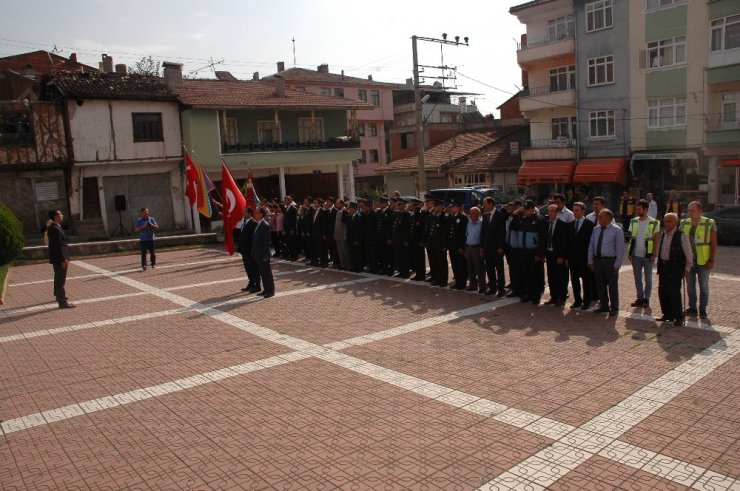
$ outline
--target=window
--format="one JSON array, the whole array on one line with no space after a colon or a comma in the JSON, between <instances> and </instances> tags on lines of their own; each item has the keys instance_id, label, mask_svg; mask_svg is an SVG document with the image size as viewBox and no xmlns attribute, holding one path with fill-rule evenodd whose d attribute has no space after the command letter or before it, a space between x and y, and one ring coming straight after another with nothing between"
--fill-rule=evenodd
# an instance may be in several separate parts
<instances>
[{"instance_id":1,"label":"window","mask_svg":"<svg viewBox=\"0 0 740 491\"><path fill-rule=\"evenodd\" d=\"M295 86L294 88L296 91L305 92L306 89L305 86Z\"/></svg>"},{"instance_id":2,"label":"window","mask_svg":"<svg viewBox=\"0 0 740 491\"><path fill-rule=\"evenodd\" d=\"M367 153L365 149L361 150L361 156L360 163L367 163Z\"/></svg>"},{"instance_id":3,"label":"window","mask_svg":"<svg viewBox=\"0 0 740 491\"><path fill-rule=\"evenodd\" d=\"M550 92L554 92L568 90L573 90L576 88L575 75L575 68L574 64L569 66L559 67L550 69Z\"/></svg>"},{"instance_id":4,"label":"window","mask_svg":"<svg viewBox=\"0 0 740 491\"><path fill-rule=\"evenodd\" d=\"M324 95L331 95L332 93L331 88L326 87L322 87L321 90L321 94Z\"/></svg>"},{"instance_id":5,"label":"window","mask_svg":"<svg viewBox=\"0 0 740 491\"><path fill-rule=\"evenodd\" d=\"M717 51L734 49L740 47L740 14L731 16L711 21L711 51Z\"/></svg>"},{"instance_id":6,"label":"window","mask_svg":"<svg viewBox=\"0 0 740 491\"><path fill-rule=\"evenodd\" d=\"M737 127L738 121L738 112L739 106L737 102L740 100L738 93L732 92L722 93L722 102L721 125L724 128L733 128Z\"/></svg>"},{"instance_id":7,"label":"window","mask_svg":"<svg viewBox=\"0 0 740 491\"><path fill-rule=\"evenodd\" d=\"M302 143L309 142L324 141L323 118L315 118L312 126L312 122L311 118L298 118L299 134L299 141Z\"/></svg>"},{"instance_id":8,"label":"window","mask_svg":"<svg viewBox=\"0 0 740 491\"><path fill-rule=\"evenodd\" d=\"M375 90L370 91L371 100L371 104L372 104L379 107L380 105L380 95L379 91Z\"/></svg>"},{"instance_id":9,"label":"window","mask_svg":"<svg viewBox=\"0 0 740 491\"><path fill-rule=\"evenodd\" d=\"M378 135L377 124L375 123L368 123L368 128L370 137L371 136L376 136Z\"/></svg>"},{"instance_id":10,"label":"window","mask_svg":"<svg viewBox=\"0 0 740 491\"><path fill-rule=\"evenodd\" d=\"M238 138L237 119L230 117L226 119L226 124L225 139L226 143L230 145L234 145L238 143Z\"/></svg>"},{"instance_id":11,"label":"window","mask_svg":"<svg viewBox=\"0 0 740 491\"><path fill-rule=\"evenodd\" d=\"M585 5L586 19L586 31L590 32L607 28L612 27L613 23L612 6L612 0L604 0L590 3Z\"/></svg>"},{"instance_id":12,"label":"window","mask_svg":"<svg viewBox=\"0 0 740 491\"><path fill-rule=\"evenodd\" d=\"M613 56L608 56L593 58L588 60L588 85L590 86L607 84L614 82L613 63Z\"/></svg>"},{"instance_id":13,"label":"window","mask_svg":"<svg viewBox=\"0 0 740 491\"><path fill-rule=\"evenodd\" d=\"M134 142L142 142L163 141L162 117L161 113L132 113L133 129L133 134Z\"/></svg>"},{"instance_id":14,"label":"window","mask_svg":"<svg viewBox=\"0 0 740 491\"><path fill-rule=\"evenodd\" d=\"M486 184L486 173L477 173L475 174L466 174L464 177L464 183L467 185L473 185Z\"/></svg>"},{"instance_id":15,"label":"window","mask_svg":"<svg viewBox=\"0 0 740 491\"><path fill-rule=\"evenodd\" d=\"M651 10L683 3L687 3L687 0L647 0L647 10Z\"/></svg>"},{"instance_id":16,"label":"window","mask_svg":"<svg viewBox=\"0 0 740 491\"><path fill-rule=\"evenodd\" d=\"M570 16L561 17L548 21L548 37L549 41L554 41L567 38L572 37L574 32L574 19L573 15L568 15Z\"/></svg>"},{"instance_id":17,"label":"window","mask_svg":"<svg viewBox=\"0 0 740 491\"><path fill-rule=\"evenodd\" d=\"M365 124L363 123L358 123L357 126L357 132L358 136L365 136Z\"/></svg>"},{"instance_id":18,"label":"window","mask_svg":"<svg viewBox=\"0 0 740 491\"><path fill-rule=\"evenodd\" d=\"M365 89L358 89L358 99L362 101L367 102L367 90Z\"/></svg>"},{"instance_id":19,"label":"window","mask_svg":"<svg viewBox=\"0 0 740 491\"><path fill-rule=\"evenodd\" d=\"M650 43L647 46L648 59L652 68L681 64L686 62L686 40L685 36L680 36Z\"/></svg>"},{"instance_id":20,"label":"window","mask_svg":"<svg viewBox=\"0 0 740 491\"><path fill-rule=\"evenodd\" d=\"M614 110L605 110L603 111L594 111L589 113L590 131L590 138L596 139L599 138L611 138L615 136L615 131Z\"/></svg>"},{"instance_id":21,"label":"window","mask_svg":"<svg viewBox=\"0 0 740 491\"><path fill-rule=\"evenodd\" d=\"M662 98L648 101L648 128L664 128L678 126L682 126L686 124L686 97L679 98Z\"/></svg>"},{"instance_id":22,"label":"window","mask_svg":"<svg viewBox=\"0 0 740 491\"><path fill-rule=\"evenodd\" d=\"M376 149L373 149L369 150L369 160L371 163L375 163L379 161L379 151Z\"/></svg>"},{"instance_id":23,"label":"window","mask_svg":"<svg viewBox=\"0 0 740 491\"><path fill-rule=\"evenodd\" d=\"M271 145L276 142L280 141L279 128L275 126L274 121L257 121L258 139L259 143L267 145Z\"/></svg>"},{"instance_id":24,"label":"window","mask_svg":"<svg viewBox=\"0 0 740 491\"><path fill-rule=\"evenodd\" d=\"M576 116L566 116L564 117L552 118L551 122L552 126L552 140L575 139L576 137L577 125Z\"/></svg>"},{"instance_id":25,"label":"window","mask_svg":"<svg viewBox=\"0 0 740 491\"><path fill-rule=\"evenodd\" d=\"M453 121L453 114L449 113L444 113L440 112L439 115L439 122L442 123L452 123Z\"/></svg>"},{"instance_id":26,"label":"window","mask_svg":"<svg viewBox=\"0 0 740 491\"><path fill-rule=\"evenodd\" d=\"M342 88L334 88L334 96L340 97L344 97L344 89Z\"/></svg>"},{"instance_id":27,"label":"window","mask_svg":"<svg viewBox=\"0 0 740 491\"><path fill-rule=\"evenodd\" d=\"M5 113L0 113L0 145L17 146L28 146L34 144L34 139L30 124L31 118L29 112L9 112Z\"/></svg>"},{"instance_id":28,"label":"window","mask_svg":"<svg viewBox=\"0 0 740 491\"><path fill-rule=\"evenodd\" d=\"M399 136L401 136L401 148L403 149L414 148L414 136L415 136L413 132L406 132L408 133L403 133Z\"/></svg>"}]
</instances>

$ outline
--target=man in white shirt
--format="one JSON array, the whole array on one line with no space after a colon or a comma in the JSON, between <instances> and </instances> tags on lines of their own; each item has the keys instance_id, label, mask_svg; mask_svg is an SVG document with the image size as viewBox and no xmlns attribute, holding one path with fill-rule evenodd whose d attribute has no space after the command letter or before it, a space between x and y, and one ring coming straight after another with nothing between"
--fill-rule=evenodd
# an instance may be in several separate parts
<instances>
[{"instance_id":1,"label":"man in white shirt","mask_svg":"<svg viewBox=\"0 0 740 491\"><path fill-rule=\"evenodd\" d=\"M652 218L657 218L658 209L657 204L653 197L653 193L646 193L646 199L648 206L647 215Z\"/></svg>"},{"instance_id":2,"label":"man in white shirt","mask_svg":"<svg viewBox=\"0 0 740 491\"><path fill-rule=\"evenodd\" d=\"M633 274L638 298L630 306L648 308L652 287L652 272L655 259L654 247L659 237L660 223L654 218L647 216L648 204L646 200L640 200L635 207L636 216L630 221L628 226L630 231L629 255L633 268ZM644 285L643 282L643 272L644 274Z\"/></svg>"},{"instance_id":3,"label":"man in white shirt","mask_svg":"<svg viewBox=\"0 0 740 491\"><path fill-rule=\"evenodd\" d=\"M574 217L574 213L566 207L566 197L562 194L556 194L554 197L554 203L557 207L557 219L563 222L568 223L572 222L575 218Z\"/></svg>"}]
</instances>

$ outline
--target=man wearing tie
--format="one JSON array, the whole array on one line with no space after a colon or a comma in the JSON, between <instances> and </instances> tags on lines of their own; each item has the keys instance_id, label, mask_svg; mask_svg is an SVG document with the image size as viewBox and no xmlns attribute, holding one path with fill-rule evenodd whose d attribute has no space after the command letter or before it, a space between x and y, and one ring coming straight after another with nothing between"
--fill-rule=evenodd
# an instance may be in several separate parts
<instances>
[{"instance_id":1,"label":"man wearing tie","mask_svg":"<svg viewBox=\"0 0 740 491\"><path fill-rule=\"evenodd\" d=\"M484 212L483 217L482 244L484 249L485 261L485 266L488 278L488 288L485 293L491 295L498 293L499 298L505 296L504 255L504 250L506 238L506 222L508 215L504 212L496 209L494 200L490 197L485 197L483 201Z\"/></svg>"},{"instance_id":2,"label":"man wearing tie","mask_svg":"<svg viewBox=\"0 0 740 491\"><path fill-rule=\"evenodd\" d=\"M242 224L238 232L237 250L242 255L243 265L248 278L248 283L246 287L242 288L242 291L252 293L260 292L260 279L257 264L252 254L252 244L254 232L257 226L257 222L253 218L253 211L251 207L245 207L243 213Z\"/></svg>"},{"instance_id":3,"label":"man wearing tie","mask_svg":"<svg viewBox=\"0 0 740 491\"><path fill-rule=\"evenodd\" d=\"M618 274L623 260L625 243L622 231L613 221L614 217L610 209L604 208L599 212L598 217L599 226L595 228L590 241L588 252L588 264L590 269L594 271L596 284L599 293L600 307L593 312L598 313L608 313L610 317L619 314Z\"/></svg>"},{"instance_id":4,"label":"man wearing tie","mask_svg":"<svg viewBox=\"0 0 740 491\"><path fill-rule=\"evenodd\" d=\"M271 231L270 226L265 219L266 211L262 206L258 206L255 211L254 217L257 223L252 242L252 254L258 266L259 276L263 286L263 291L257 294L266 298L270 298L274 296L275 292L273 276L271 269L270 260L271 256L270 247Z\"/></svg>"},{"instance_id":5,"label":"man wearing tie","mask_svg":"<svg viewBox=\"0 0 740 491\"><path fill-rule=\"evenodd\" d=\"M567 295L567 281L568 277L567 256L567 224L558 218L559 212L557 204L548 205L548 220L547 224L548 230L547 235L546 250L547 272L548 284L551 297L545 304L548 305L563 306Z\"/></svg>"},{"instance_id":6,"label":"man wearing tie","mask_svg":"<svg viewBox=\"0 0 740 491\"><path fill-rule=\"evenodd\" d=\"M574 298L571 308L580 308L584 310L588 310L592 301L594 288L594 280L592 271L588 267L588 250L592 233L594 228L594 223L585 218L586 206L581 201L573 204L574 221L569 224L568 261Z\"/></svg>"}]
</instances>

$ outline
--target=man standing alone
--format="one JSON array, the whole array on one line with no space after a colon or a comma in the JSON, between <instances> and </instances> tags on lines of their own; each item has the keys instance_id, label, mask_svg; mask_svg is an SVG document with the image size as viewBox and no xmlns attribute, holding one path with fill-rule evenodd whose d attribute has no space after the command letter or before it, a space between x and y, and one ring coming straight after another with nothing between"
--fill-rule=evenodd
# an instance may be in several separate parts
<instances>
[{"instance_id":1,"label":"man standing alone","mask_svg":"<svg viewBox=\"0 0 740 491\"><path fill-rule=\"evenodd\" d=\"M53 266L54 272L54 295L58 304L60 309L74 308L76 306L67 302L65 287L66 279L69 262L69 253L66 235L60 226L64 216L60 210L49 211L49 217L52 221L47 230L48 241L49 261Z\"/></svg>"},{"instance_id":2,"label":"man standing alone","mask_svg":"<svg viewBox=\"0 0 740 491\"><path fill-rule=\"evenodd\" d=\"M154 240L155 242L155 236L154 232L159 229L155 219L149 215L149 212L147 208L142 208L140 211L140 216L137 220L135 229L140 235L140 240L141 260L142 270L147 271L147 251L149 251L151 266L153 270L156 265L156 258Z\"/></svg>"}]
</instances>

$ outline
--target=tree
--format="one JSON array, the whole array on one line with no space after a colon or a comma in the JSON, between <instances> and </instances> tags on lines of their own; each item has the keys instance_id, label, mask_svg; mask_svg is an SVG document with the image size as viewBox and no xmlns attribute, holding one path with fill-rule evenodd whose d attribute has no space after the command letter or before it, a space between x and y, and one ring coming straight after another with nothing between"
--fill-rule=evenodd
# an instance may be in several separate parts
<instances>
[{"instance_id":1,"label":"tree","mask_svg":"<svg viewBox=\"0 0 740 491\"><path fill-rule=\"evenodd\" d=\"M8 263L19 256L24 245L23 226L19 219L4 204L0 203L0 265Z\"/></svg>"},{"instance_id":2,"label":"tree","mask_svg":"<svg viewBox=\"0 0 740 491\"><path fill-rule=\"evenodd\" d=\"M152 58L151 55L147 57L143 57L135 63L135 68L129 71L134 74L137 74L153 76L160 76L160 63Z\"/></svg>"}]
</instances>

